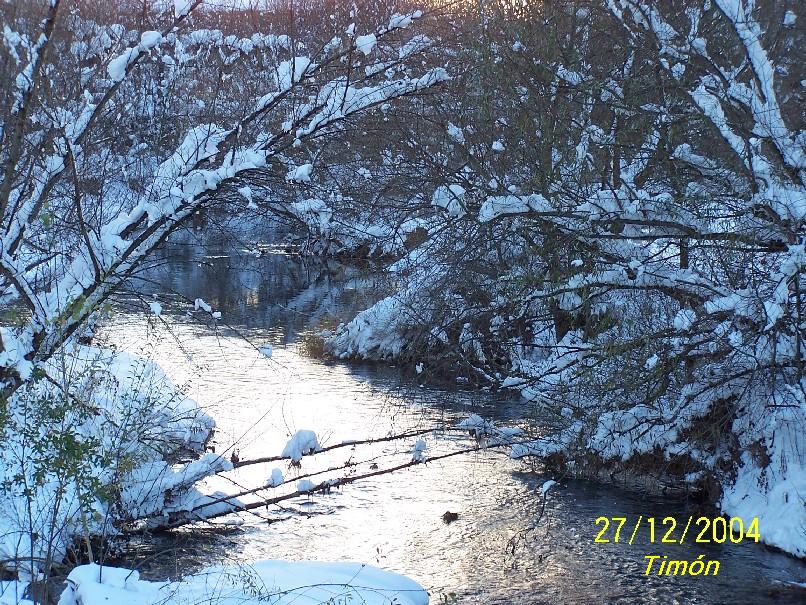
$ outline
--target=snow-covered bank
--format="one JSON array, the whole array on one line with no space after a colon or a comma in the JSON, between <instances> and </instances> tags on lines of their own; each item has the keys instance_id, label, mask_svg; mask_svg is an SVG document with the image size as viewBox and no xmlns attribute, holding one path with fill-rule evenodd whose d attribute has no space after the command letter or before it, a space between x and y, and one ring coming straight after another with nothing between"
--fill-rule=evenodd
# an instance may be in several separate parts
<instances>
[{"instance_id":1,"label":"snow-covered bank","mask_svg":"<svg viewBox=\"0 0 806 605\"><path fill-rule=\"evenodd\" d=\"M425 590L412 579L371 566L354 563L297 562L268 560L237 567L217 567L208 569L177 582L151 582L140 580L138 572L126 569L86 565L75 568L68 577L68 586L60 598L59 605L100 605L113 602L129 605L188 605L202 602L217 605L247 605L269 602L275 605L304 605L361 603L365 605L428 605L429 597Z\"/></svg>"},{"instance_id":2,"label":"snow-covered bank","mask_svg":"<svg viewBox=\"0 0 806 605\"><path fill-rule=\"evenodd\" d=\"M638 296L602 297L589 322L600 321L605 329L599 335L589 328L568 330L560 337L561 313L543 308L540 298L527 292L519 298L507 298L509 280L483 280L475 291L447 276L439 253L416 251L391 267L400 289L346 322L326 338L325 348L333 357L410 362L416 369L451 366L475 369L475 377L492 386L513 390L532 403L555 429L542 440L513 446L512 458L539 457L567 466L570 472L589 477L628 479L633 487L696 492L727 515L759 520L761 541L796 556L806 558L806 455L806 382L798 384L794 372L789 380L767 376L758 363L767 354L779 361L795 350L791 343L765 336L758 339L743 338L724 321L702 336L693 336L687 314L652 308L644 319L646 301ZM669 326L656 350L640 347L632 354L603 361L595 355L615 343L642 343L644 325ZM689 337L702 351L725 347L724 358L699 365L676 357ZM752 324L735 323L742 328L766 324L764 306L743 309ZM656 394L638 385L654 386L666 384L667 391ZM516 265L510 273L521 275L525 267ZM642 476L660 479L653 482L641 481Z\"/></svg>"},{"instance_id":3,"label":"snow-covered bank","mask_svg":"<svg viewBox=\"0 0 806 605\"><path fill-rule=\"evenodd\" d=\"M174 464L179 457L199 456L215 425L212 418L176 388L158 366L148 360L123 353L90 346L69 345L40 369L39 375L17 391L9 401L2 428L0 456L0 555L6 566L26 575L61 561L78 539L87 540L92 536L113 536L132 522L146 523L149 518L168 516L173 510L185 510L205 497L193 487L198 480L224 469L231 463L211 454L189 464Z\"/></svg>"},{"instance_id":4,"label":"snow-covered bank","mask_svg":"<svg viewBox=\"0 0 806 605\"><path fill-rule=\"evenodd\" d=\"M659 408L641 403L629 409L604 410L596 397L559 406L542 395L544 368L584 343L571 333L554 347L556 354L542 363L524 357L514 362L512 376L489 376L491 385L515 390L549 416L556 413L559 430L537 441L513 445L512 458L538 457L569 465L569 472L602 478L647 474L648 479L662 473L664 491L674 485L680 490L698 491L711 500L723 514L749 520L759 518L760 541L797 557L806 558L806 458L803 454L806 449L806 404L802 390L784 387L771 397L758 388L754 395L767 405L746 406L734 412L728 430L721 437L708 430L709 424L726 413L718 401L683 397ZM433 348L423 347L422 329L418 330L419 320L413 310L418 302L408 294L389 296L344 325L325 342L330 353L341 358L410 360L412 348L427 365ZM752 385L745 381L735 381L722 390L723 395L753 393ZM432 346L445 345L431 330ZM585 465L592 463L601 471L591 475ZM559 382L569 378L559 371L552 377ZM646 489L648 483L638 480L633 483ZM717 443L705 441L709 434Z\"/></svg>"}]
</instances>

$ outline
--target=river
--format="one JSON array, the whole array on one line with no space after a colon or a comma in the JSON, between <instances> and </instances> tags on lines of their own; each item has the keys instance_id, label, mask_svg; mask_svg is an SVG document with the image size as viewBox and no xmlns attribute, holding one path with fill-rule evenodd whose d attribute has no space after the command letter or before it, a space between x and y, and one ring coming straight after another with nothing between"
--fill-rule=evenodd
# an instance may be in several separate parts
<instances>
[{"instance_id":1,"label":"river","mask_svg":"<svg viewBox=\"0 0 806 605\"><path fill-rule=\"evenodd\" d=\"M806 565L752 543L713 545L651 545L640 535L634 544L594 544L596 516L688 516L693 510L685 501L647 497L579 479L563 481L548 493L544 513L534 529L527 530L539 516L543 505L540 488L550 476L528 462L508 460L506 453L487 450L430 463L349 485L328 495L318 495L195 528L130 542L123 563L143 569L147 578L175 577L211 564L267 558L351 560L377 565L413 577L430 591L433 603L538 605L583 603L803 603L804 593L785 587L783 583L806 580ZM531 409L522 402L499 394L453 386L420 385L416 375L386 364L335 363L310 356L306 334L350 316L377 296L379 282L374 272L273 251L258 257L242 253L239 243L187 244L168 246L135 289L145 301L160 299L167 326L153 317L147 321L135 296L118 310L103 337L122 349L150 357L217 419L217 451L239 450L240 459L279 454L289 434L299 429L313 429L325 444L385 435L391 431L453 423L473 412L505 424L530 426ZM341 450L316 463L304 458L302 471L281 467L287 478L323 465L340 464L352 457L354 472L367 472L374 463L381 468L408 459L412 441ZM678 559L719 559L721 566L717 577L644 576L645 555L665 554ZM274 465L244 467L210 483L210 489L233 490L264 483ZM186 315L190 307L177 296L204 299L223 314L220 322L204 326ZM429 454L473 444L465 437L451 433L428 437ZM273 344L272 358L261 357L252 345ZM447 525L441 517L446 510L459 513L459 519Z\"/></svg>"}]
</instances>

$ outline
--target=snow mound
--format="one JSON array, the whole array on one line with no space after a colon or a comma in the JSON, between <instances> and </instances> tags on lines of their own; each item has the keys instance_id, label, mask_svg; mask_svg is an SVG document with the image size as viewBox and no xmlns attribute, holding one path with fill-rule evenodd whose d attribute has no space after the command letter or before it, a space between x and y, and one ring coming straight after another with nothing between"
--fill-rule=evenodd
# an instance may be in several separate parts
<instances>
[{"instance_id":1,"label":"snow mound","mask_svg":"<svg viewBox=\"0 0 806 605\"><path fill-rule=\"evenodd\" d=\"M93 564L77 567L68 575L67 586L58 605L90 605L114 602L130 605L188 605L192 603L212 602L218 605L250 605L269 602L275 605L313 605L323 603L360 603L366 605L428 605L428 593L416 582L404 576L359 563L339 563L304 561L291 562L266 560L239 567L212 567L190 576L180 582L149 582L140 579L138 572L126 569L103 567Z\"/></svg>"},{"instance_id":2,"label":"snow mound","mask_svg":"<svg viewBox=\"0 0 806 605\"><path fill-rule=\"evenodd\" d=\"M418 439L414 444L412 448L412 461L419 463L422 463L426 461L425 451L427 448L426 442L422 439Z\"/></svg>"},{"instance_id":3,"label":"snow mound","mask_svg":"<svg viewBox=\"0 0 806 605\"><path fill-rule=\"evenodd\" d=\"M398 357L405 346L405 340L401 335L409 321L415 321L415 316L401 296L391 296L383 299L368 309L360 313L349 323L339 327L334 335L325 341L326 348L333 354L343 359L353 357L368 359L385 359Z\"/></svg>"},{"instance_id":4,"label":"snow mound","mask_svg":"<svg viewBox=\"0 0 806 605\"><path fill-rule=\"evenodd\" d=\"M271 475L267 481L267 485L273 487L277 487L284 483L284 477L282 471L278 468L274 468L271 473Z\"/></svg>"},{"instance_id":5,"label":"snow mound","mask_svg":"<svg viewBox=\"0 0 806 605\"><path fill-rule=\"evenodd\" d=\"M312 492L316 488L316 484L311 481L312 480L307 479L303 479L297 482L297 490L300 492Z\"/></svg>"},{"instance_id":6,"label":"snow mound","mask_svg":"<svg viewBox=\"0 0 806 605\"><path fill-rule=\"evenodd\" d=\"M288 441L282 451L281 456L290 458L295 462L299 462L303 456L312 454L321 450L321 448L315 432L310 430L299 430Z\"/></svg>"},{"instance_id":7,"label":"snow mound","mask_svg":"<svg viewBox=\"0 0 806 605\"><path fill-rule=\"evenodd\" d=\"M468 418L464 419L456 424L456 428L467 430L470 435L475 438L495 438L494 443L506 443L510 442L512 438L522 435L523 431L518 427L499 427L491 420L486 420L476 414L472 414Z\"/></svg>"}]
</instances>

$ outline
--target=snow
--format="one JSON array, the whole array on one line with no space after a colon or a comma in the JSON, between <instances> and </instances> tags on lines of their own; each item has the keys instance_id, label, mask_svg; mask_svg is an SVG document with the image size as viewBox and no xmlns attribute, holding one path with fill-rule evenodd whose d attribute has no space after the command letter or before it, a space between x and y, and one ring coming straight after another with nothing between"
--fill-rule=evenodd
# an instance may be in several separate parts
<instances>
[{"instance_id":1,"label":"snow","mask_svg":"<svg viewBox=\"0 0 806 605\"><path fill-rule=\"evenodd\" d=\"M277 468L273 468L267 483L267 485L271 487L277 487L283 484L285 480L281 469Z\"/></svg>"},{"instance_id":2,"label":"snow","mask_svg":"<svg viewBox=\"0 0 806 605\"><path fill-rule=\"evenodd\" d=\"M421 586L409 578L374 567L357 563L305 561L282 561L264 560L238 566L210 567L176 582L151 582L140 579L137 571L101 566L93 564L80 566L72 570L67 579L67 587L58 605L96 605L112 602L128 605L188 605L194 603L211 602L217 605L254 605L270 602L274 605L317 605L323 603L361 603L365 605L427 605L430 597Z\"/></svg>"},{"instance_id":3,"label":"snow","mask_svg":"<svg viewBox=\"0 0 806 605\"><path fill-rule=\"evenodd\" d=\"M183 17L187 15L190 11L192 7L192 0L174 0L174 13L177 18Z\"/></svg>"},{"instance_id":4,"label":"snow","mask_svg":"<svg viewBox=\"0 0 806 605\"><path fill-rule=\"evenodd\" d=\"M287 173L286 178L289 181L299 183L307 183L311 181L311 175L313 168L312 164L307 163L294 168L293 168Z\"/></svg>"},{"instance_id":5,"label":"snow","mask_svg":"<svg viewBox=\"0 0 806 605\"><path fill-rule=\"evenodd\" d=\"M457 126L450 122L448 122L447 127L447 132L451 139L460 144L464 144L465 138L463 130Z\"/></svg>"},{"instance_id":6,"label":"snow","mask_svg":"<svg viewBox=\"0 0 806 605\"><path fill-rule=\"evenodd\" d=\"M783 24L785 26L793 26L797 19L797 15L791 10L787 10L784 15Z\"/></svg>"},{"instance_id":7,"label":"snow","mask_svg":"<svg viewBox=\"0 0 806 605\"><path fill-rule=\"evenodd\" d=\"M403 300L395 295L381 300L370 308L360 313L349 323L341 326L325 343L326 348L342 359L353 357L376 359L394 358L399 355L405 344L398 334L398 329L403 327L412 313Z\"/></svg>"},{"instance_id":8,"label":"snow","mask_svg":"<svg viewBox=\"0 0 806 605\"><path fill-rule=\"evenodd\" d=\"M806 524L806 467L802 454L804 446L806 402L802 391L793 389L768 402L770 406L744 410L734 421L734 433L738 435L744 452L734 480L724 487L720 508L726 514L750 520L757 517L760 535L763 542L800 557L806 557L806 544L802 532ZM762 462L749 450L759 443L764 444L768 459ZM748 431L749 426L755 428L753 433Z\"/></svg>"},{"instance_id":9,"label":"snow","mask_svg":"<svg viewBox=\"0 0 806 605\"><path fill-rule=\"evenodd\" d=\"M553 486L557 485L557 482L553 480L546 480L542 485L540 491L542 496L545 497L548 492Z\"/></svg>"},{"instance_id":10,"label":"snow","mask_svg":"<svg viewBox=\"0 0 806 605\"><path fill-rule=\"evenodd\" d=\"M127 49L110 61L107 67L107 71L110 78L115 82L119 82L123 80L126 74L126 70L130 64L136 60L140 53L140 47L133 47Z\"/></svg>"},{"instance_id":11,"label":"snow","mask_svg":"<svg viewBox=\"0 0 806 605\"><path fill-rule=\"evenodd\" d=\"M443 186L436 189L432 197L432 205L446 210L449 216L456 218L462 218L466 213L463 201L465 190L460 184L452 184L446 187Z\"/></svg>"},{"instance_id":12,"label":"snow","mask_svg":"<svg viewBox=\"0 0 806 605\"><path fill-rule=\"evenodd\" d=\"M510 443L513 437L522 435L523 431L518 427L499 427L491 420L487 420L476 414L472 414L456 424L456 428L467 430L470 435L478 439L483 438L494 438L494 443Z\"/></svg>"},{"instance_id":13,"label":"snow","mask_svg":"<svg viewBox=\"0 0 806 605\"><path fill-rule=\"evenodd\" d=\"M422 11L418 10L408 14L400 14L396 13L391 16L388 26L388 30L397 29L405 29L409 27L414 19L422 18Z\"/></svg>"},{"instance_id":14,"label":"snow","mask_svg":"<svg viewBox=\"0 0 806 605\"><path fill-rule=\"evenodd\" d=\"M532 194L527 196L518 196L514 195L502 196L492 196L487 198L481 206L478 217L481 222L488 222L502 215L512 215L523 214L531 212L546 212L550 210L551 206L548 200L540 194Z\"/></svg>"},{"instance_id":15,"label":"snow","mask_svg":"<svg viewBox=\"0 0 806 605\"><path fill-rule=\"evenodd\" d=\"M212 313L212 307L201 298L196 298L194 302L194 310L197 311L202 310L208 313Z\"/></svg>"},{"instance_id":16,"label":"snow","mask_svg":"<svg viewBox=\"0 0 806 605\"><path fill-rule=\"evenodd\" d=\"M151 312L152 313L157 316L160 316L162 312L162 307L159 302L155 301L153 301L149 303L149 308Z\"/></svg>"},{"instance_id":17,"label":"snow","mask_svg":"<svg viewBox=\"0 0 806 605\"><path fill-rule=\"evenodd\" d=\"M140 44L139 46L141 50L149 50L155 47L162 42L162 34L157 31L146 31L141 34Z\"/></svg>"},{"instance_id":18,"label":"snow","mask_svg":"<svg viewBox=\"0 0 806 605\"><path fill-rule=\"evenodd\" d=\"M355 41L356 49L360 52L367 56L372 52L375 47L377 43L377 39L375 34L366 34L368 35L358 36Z\"/></svg>"},{"instance_id":19,"label":"snow","mask_svg":"<svg viewBox=\"0 0 806 605\"><path fill-rule=\"evenodd\" d=\"M683 309L676 314L673 322L675 330L682 332L689 330L695 321L696 319L696 313L690 309Z\"/></svg>"},{"instance_id":20,"label":"snow","mask_svg":"<svg viewBox=\"0 0 806 605\"><path fill-rule=\"evenodd\" d=\"M306 455L313 454L321 449L318 439L315 432L310 430L299 430L291 437L282 450L281 456L291 458L294 462L298 462Z\"/></svg>"},{"instance_id":21,"label":"snow","mask_svg":"<svg viewBox=\"0 0 806 605\"><path fill-rule=\"evenodd\" d=\"M304 56L297 56L291 60L287 60L280 63L277 70L277 82L280 92L289 90L295 82L299 82L312 66L310 59Z\"/></svg>"},{"instance_id":22,"label":"snow","mask_svg":"<svg viewBox=\"0 0 806 605\"><path fill-rule=\"evenodd\" d=\"M315 483L308 479L303 479L298 481L296 485L297 491L305 493L306 492L312 492L316 487Z\"/></svg>"},{"instance_id":23,"label":"snow","mask_svg":"<svg viewBox=\"0 0 806 605\"><path fill-rule=\"evenodd\" d=\"M251 188L247 186L242 187L238 188L238 193L246 200L250 207L254 206L253 197Z\"/></svg>"},{"instance_id":24,"label":"snow","mask_svg":"<svg viewBox=\"0 0 806 605\"><path fill-rule=\"evenodd\" d=\"M0 581L0 605L37 605L34 602L23 597L28 586L28 582L12 581Z\"/></svg>"},{"instance_id":25,"label":"snow","mask_svg":"<svg viewBox=\"0 0 806 605\"><path fill-rule=\"evenodd\" d=\"M456 424L456 428L466 429L476 436L491 434L494 428L494 424L490 421L485 420L477 414L473 414Z\"/></svg>"},{"instance_id":26,"label":"snow","mask_svg":"<svg viewBox=\"0 0 806 605\"><path fill-rule=\"evenodd\" d=\"M426 461L425 450L427 449L427 445L425 441L421 438L414 443L411 451L412 455L412 460L418 463L422 463Z\"/></svg>"},{"instance_id":27,"label":"snow","mask_svg":"<svg viewBox=\"0 0 806 605\"><path fill-rule=\"evenodd\" d=\"M39 443L43 459L59 454L48 436L56 429L73 436L78 444L95 442L98 456L127 456L130 468L114 479L117 504L111 508L108 501L92 500L84 504L75 482L69 481L66 490L57 468L42 468L36 492L30 498L20 489L4 489L0 494L0 558L22 560L47 556L50 540L30 540L31 532L49 537L48 520L52 518L59 530L52 543L56 558L64 556L66 547L86 529L99 535L110 532L107 520L116 522L122 514L134 518L149 514L161 515L187 509L191 503L204 498L194 487L196 481L232 466L227 461L211 454L189 464L173 466L164 461L181 452L201 452L215 425L213 419L199 408L198 404L181 393L154 363L122 352L84 346L71 346L43 368L58 381L63 367L69 369L65 381L70 392L81 398L94 413L88 414L82 406L71 406L63 421L32 414L31 401L57 401L62 392L48 381L35 381L18 390L8 404L9 415L0 437L5 445L0 452L0 481L10 480L20 474L31 481L39 463L19 465L23 455L33 443ZM110 481L109 470L88 461L81 467L82 481L97 481L104 486ZM52 510L59 493L60 507Z\"/></svg>"},{"instance_id":28,"label":"snow","mask_svg":"<svg viewBox=\"0 0 806 605\"><path fill-rule=\"evenodd\" d=\"M505 150L505 147L502 141L498 140L497 140L492 143L491 148L493 151L497 152L501 152Z\"/></svg>"},{"instance_id":29,"label":"snow","mask_svg":"<svg viewBox=\"0 0 806 605\"><path fill-rule=\"evenodd\" d=\"M259 351L263 356L268 358L272 357L273 353L273 348L271 344L264 344L259 347Z\"/></svg>"}]
</instances>

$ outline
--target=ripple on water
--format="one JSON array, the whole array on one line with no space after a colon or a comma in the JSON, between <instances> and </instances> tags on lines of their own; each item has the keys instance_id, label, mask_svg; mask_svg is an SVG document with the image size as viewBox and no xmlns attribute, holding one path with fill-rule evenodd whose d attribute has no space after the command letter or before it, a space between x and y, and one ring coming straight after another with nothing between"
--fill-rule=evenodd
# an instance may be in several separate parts
<instances>
[{"instance_id":1,"label":"ripple on water","mask_svg":"<svg viewBox=\"0 0 806 605\"><path fill-rule=\"evenodd\" d=\"M243 527L180 532L134 543L128 561L144 569L148 577L176 576L213 563L261 558L353 560L375 564L411 576L431 590L433 603L440 603L439 594L457 593L462 604L494 605L671 603L692 604L735 603L805 603L804 593L782 590L776 582L806 579L803 564L755 545L727 545L698 549L689 545L662 550L637 539L635 546L593 543L596 516L688 516L685 503L643 497L584 481L568 481L550 491L544 515L533 531L523 531L536 521L542 505L538 490L546 478L494 452L482 452L429 464L345 487L329 496L317 495L262 512L286 521L272 524L247 514ZM190 394L217 417L219 451L236 444L243 458L279 454L288 435L301 428L315 429L323 442L334 443L457 418L471 410L512 421L523 420L529 412L520 401L497 400L492 394L430 388L403 379L397 368L325 363L303 356L295 344L294 335L328 316L348 315L354 310L338 306L340 287L357 278L340 268L337 278L301 266L302 258L271 256L242 259L243 271L230 270L237 261L209 256L209 270L188 268L188 263L165 263L163 282L189 295L207 299L255 343L272 342L274 357L262 359L251 345L222 328L215 334L186 323L179 308L173 331L193 360L191 365L166 333L149 334L161 344L151 349L154 357L179 384L187 382ZM690 560L703 552L723 564L717 578L644 577L644 555L659 552ZM136 352L146 336L143 318L122 313L108 331L115 344ZM404 460L411 444L374 446L352 453L357 460L382 464ZM231 477L242 485L264 482L274 464L238 469ZM350 448L325 457L323 464L344 463ZM261 291L260 272L270 276L274 291ZM459 512L459 520L446 525L441 519L446 510ZM231 484L212 482L211 487L230 489ZM313 468L313 462L303 460L304 473ZM520 536L512 553L512 538ZM294 475L284 468L288 481Z\"/></svg>"}]
</instances>

